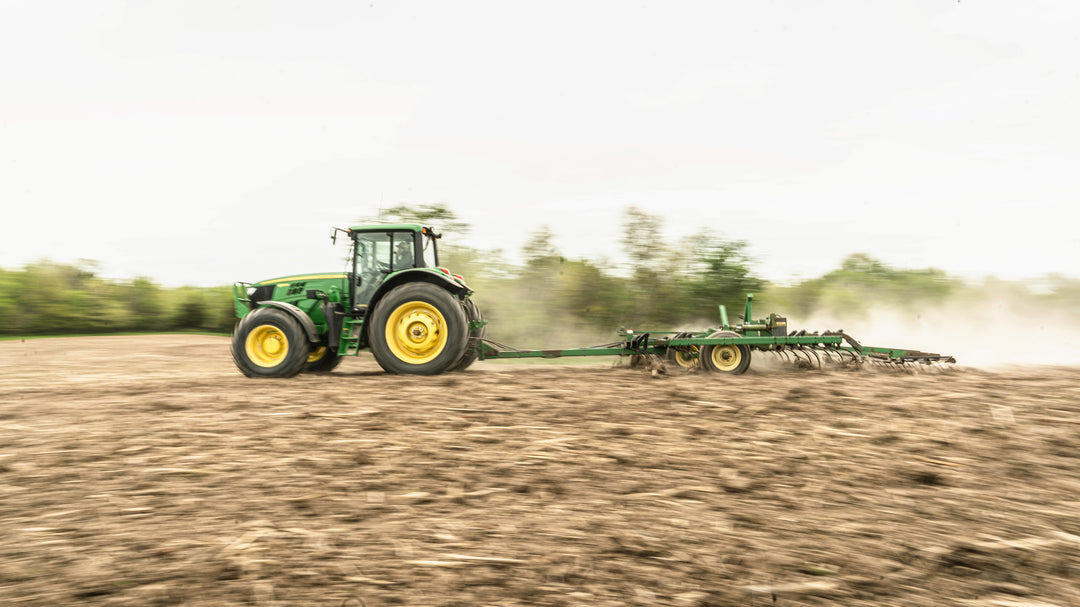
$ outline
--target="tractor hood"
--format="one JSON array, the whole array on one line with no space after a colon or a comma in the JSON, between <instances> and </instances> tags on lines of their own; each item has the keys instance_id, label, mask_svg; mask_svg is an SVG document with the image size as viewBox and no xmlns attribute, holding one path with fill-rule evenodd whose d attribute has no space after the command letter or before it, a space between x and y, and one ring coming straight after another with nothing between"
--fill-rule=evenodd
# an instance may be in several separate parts
<instances>
[{"instance_id":1,"label":"tractor hood","mask_svg":"<svg viewBox=\"0 0 1080 607\"><path fill-rule=\"evenodd\" d=\"M329 280L344 279L347 275L341 272L329 272L325 273L299 274L264 280L252 284L252 286L265 286L269 285L282 286L295 282L304 282L312 280Z\"/></svg>"}]
</instances>

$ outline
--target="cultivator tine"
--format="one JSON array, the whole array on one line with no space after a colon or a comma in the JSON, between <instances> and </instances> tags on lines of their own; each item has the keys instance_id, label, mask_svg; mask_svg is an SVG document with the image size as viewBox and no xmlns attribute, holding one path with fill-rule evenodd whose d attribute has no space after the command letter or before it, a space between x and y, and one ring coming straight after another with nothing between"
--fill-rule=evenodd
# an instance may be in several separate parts
<instances>
[{"instance_id":1,"label":"cultivator tine","mask_svg":"<svg viewBox=\"0 0 1080 607\"><path fill-rule=\"evenodd\" d=\"M862 357L858 353L843 350L839 351L842 359L844 354L847 354L850 358L850 363L857 368L861 368L864 361Z\"/></svg>"},{"instance_id":2,"label":"cultivator tine","mask_svg":"<svg viewBox=\"0 0 1080 607\"><path fill-rule=\"evenodd\" d=\"M793 355L797 360L796 364L798 367L809 368L813 368L813 364L808 354L807 355L801 346L795 346L793 350ZM803 358L805 358L805 363L803 362Z\"/></svg>"}]
</instances>

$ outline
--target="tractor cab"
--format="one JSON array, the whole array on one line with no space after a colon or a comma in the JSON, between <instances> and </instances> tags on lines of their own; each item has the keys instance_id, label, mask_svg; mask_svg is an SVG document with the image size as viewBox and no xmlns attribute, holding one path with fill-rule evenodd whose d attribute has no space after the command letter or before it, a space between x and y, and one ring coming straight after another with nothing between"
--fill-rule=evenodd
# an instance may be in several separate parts
<instances>
[{"instance_id":1,"label":"tractor cab","mask_svg":"<svg viewBox=\"0 0 1080 607\"><path fill-rule=\"evenodd\" d=\"M437 236L432 229L415 224L395 224L374 226L355 226L348 231L354 241L353 303L354 307L366 306L379 287L388 276L406 270L418 268L438 268Z\"/></svg>"}]
</instances>

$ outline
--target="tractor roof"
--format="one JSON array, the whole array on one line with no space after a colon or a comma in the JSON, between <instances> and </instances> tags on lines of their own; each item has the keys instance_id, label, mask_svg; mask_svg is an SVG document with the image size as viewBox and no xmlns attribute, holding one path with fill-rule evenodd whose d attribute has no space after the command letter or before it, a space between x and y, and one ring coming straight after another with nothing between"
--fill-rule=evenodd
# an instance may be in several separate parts
<instances>
[{"instance_id":1,"label":"tractor roof","mask_svg":"<svg viewBox=\"0 0 1080 607\"><path fill-rule=\"evenodd\" d=\"M349 229L354 232L373 232L396 231L406 231L419 232L424 229L420 224L406 223L400 224L374 224L353 226Z\"/></svg>"}]
</instances>

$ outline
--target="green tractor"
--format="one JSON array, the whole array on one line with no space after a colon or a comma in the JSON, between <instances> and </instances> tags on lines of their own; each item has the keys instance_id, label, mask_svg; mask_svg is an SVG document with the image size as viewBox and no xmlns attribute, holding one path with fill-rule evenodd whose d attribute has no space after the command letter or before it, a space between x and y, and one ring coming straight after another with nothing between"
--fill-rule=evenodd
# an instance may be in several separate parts
<instances>
[{"instance_id":1,"label":"green tractor","mask_svg":"<svg viewBox=\"0 0 1080 607\"><path fill-rule=\"evenodd\" d=\"M335 241L339 233L351 238L350 271L289 276L252 283L234 283L234 304L239 321L232 336L232 354L237 367L248 377L290 377L302 372L330 372L346 356L368 349L386 372L430 375L465 369L477 359L485 323L463 278L440 266L437 243L440 236L432 228L414 224L388 224L335 229L331 239Z\"/></svg>"}]
</instances>

